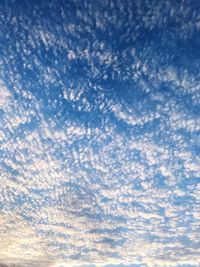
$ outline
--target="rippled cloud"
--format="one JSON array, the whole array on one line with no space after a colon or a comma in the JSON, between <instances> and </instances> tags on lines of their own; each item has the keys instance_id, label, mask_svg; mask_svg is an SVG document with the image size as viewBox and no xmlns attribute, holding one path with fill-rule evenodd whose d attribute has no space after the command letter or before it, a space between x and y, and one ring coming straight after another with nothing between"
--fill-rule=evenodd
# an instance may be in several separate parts
<instances>
[{"instance_id":1,"label":"rippled cloud","mask_svg":"<svg viewBox=\"0 0 200 267\"><path fill-rule=\"evenodd\" d=\"M199 224L200 220L200 166L199 155L200 107L199 52L197 46L199 39L198 3L191 1L130 1L107 1L94 3L86 1L40 1L10 1L3 1L0 5L1 54L0 63L0 217L0 262L6 266L41 266L48 267L75 266L103 266L109 265L124 266L198 266L200 262Z\"/></svg>"}]
</instances>

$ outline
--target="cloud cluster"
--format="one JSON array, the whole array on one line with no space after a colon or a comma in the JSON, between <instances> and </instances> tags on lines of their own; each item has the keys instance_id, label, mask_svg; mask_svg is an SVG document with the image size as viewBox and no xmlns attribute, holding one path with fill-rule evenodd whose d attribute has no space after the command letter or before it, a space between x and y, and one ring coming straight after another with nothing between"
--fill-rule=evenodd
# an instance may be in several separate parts
<instances>
[{"instance_id":1,"label":"cloud cluster","mask_svg":"<svg viewBox=\"0 0 200 267\"><path fill-rule=\"evenodd\" d=\"M1 178L0 191L0 262L7 265L56 267L89 264L100 266L107 264L138 264L150 266L175 266L187 264L196 266L200 265L199 232L200 171L199 152L199 107L200 97L199 76L193 70L198 64L195 47L191 47L191 51L184 52L199 31L199 26L195 4L188 5L187 1L175 4L170 1L146 1L139 1L106 1L93 4L86 1L74 1L64 4L60 2L21 4L3 2L0 12L0 27L4 36L0 36L3 46L3 55L0 61L0 156L0 174ZM182 50L178 52L180 57L174 58L178 48L177 42L182 42ZM192 22L188 24L181 23L187 20Z\"/></svg>"}]
</instances>

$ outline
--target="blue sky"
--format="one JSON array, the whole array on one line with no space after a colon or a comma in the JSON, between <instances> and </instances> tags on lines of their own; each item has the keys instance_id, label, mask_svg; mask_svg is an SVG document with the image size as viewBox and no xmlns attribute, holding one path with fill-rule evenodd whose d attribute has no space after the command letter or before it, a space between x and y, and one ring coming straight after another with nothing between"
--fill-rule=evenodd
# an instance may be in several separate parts
<instances>
[{"instance_id":1,"label":"blue sky","mask_svg":"<svg viewBox=\"0 0 200 267\"><path fill-rule=\"evenodd\" d=\"M199 15L200 7L197 1L128 0L82 1L78 0L62 1L31 1L19 0L7 1L1 0L0 5L0 219L0 263L10 266L34 267L101 266L177 266L188 267L200 265L200 124L200 93L199 58L200 24Z\"/></svg>"}]
</instances>

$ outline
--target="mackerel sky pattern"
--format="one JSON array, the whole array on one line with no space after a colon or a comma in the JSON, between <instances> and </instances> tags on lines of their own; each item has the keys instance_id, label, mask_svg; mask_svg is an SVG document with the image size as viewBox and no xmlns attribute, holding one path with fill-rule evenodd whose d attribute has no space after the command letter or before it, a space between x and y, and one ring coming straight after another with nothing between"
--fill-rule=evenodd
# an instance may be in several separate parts
<instances>
[{"instance_id":1,"label":"mackerel sky pattern","mask_svg":"<svg viewBox=\"0 0 200 267\"><path fill-rule=\"evenodd\" d=\"M103 266L200 266L200 70L200 1L186 0L53 0L28 1L22 0L0 0L0 212L0 263L4 266L30 267Z\"/></svg>"}]
</instances>

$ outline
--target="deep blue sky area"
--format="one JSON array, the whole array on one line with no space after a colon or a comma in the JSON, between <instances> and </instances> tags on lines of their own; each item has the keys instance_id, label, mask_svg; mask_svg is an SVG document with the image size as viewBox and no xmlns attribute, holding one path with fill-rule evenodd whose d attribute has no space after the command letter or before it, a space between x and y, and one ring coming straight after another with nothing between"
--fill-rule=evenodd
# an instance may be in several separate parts
<instances>
[{"instance_id":1,"label":"deep blue sky area","mask_svg":"<svg viewBox=\"0 0 200 267\"><path fill-rule=\"evenodd\" d=\"M0 212L0 263L8 267L98 267L200 267L200 71L200 1L186 0L62 0L36 1L14 0L0 0Z\"/></svg>"}]
</instances>

